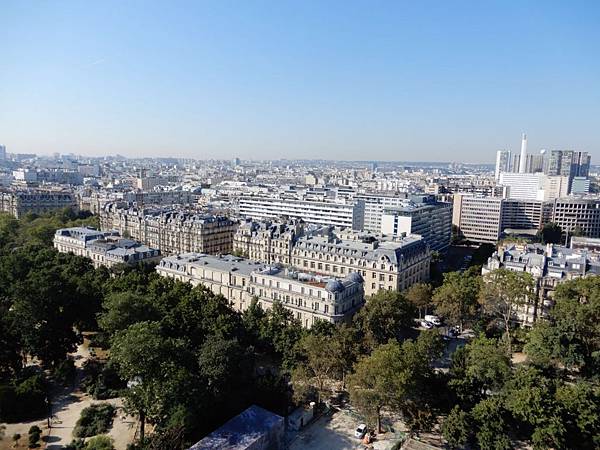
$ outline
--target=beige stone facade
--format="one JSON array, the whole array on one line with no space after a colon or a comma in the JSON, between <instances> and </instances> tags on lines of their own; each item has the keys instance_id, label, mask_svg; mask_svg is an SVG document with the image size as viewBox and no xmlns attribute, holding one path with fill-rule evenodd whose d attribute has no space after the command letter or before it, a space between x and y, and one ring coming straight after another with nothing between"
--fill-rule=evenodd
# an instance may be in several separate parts
<instances>
[{"instance_id":1,"label":"beige stone facade","mask_svg":"<svg viewBox=\"0 0 600 450\"><path fill-rule=\"evenodd\" d=\"M277 300L297 318L304 327L310 328L316 321L321 320L336 323L348 321L364 302L363 283L362 277L357 273L351 274L341 279L320 277L313 274L298 272L265 265L230 255L218 256L190 253L163 258L156 269L159 274L196 285L203 285L215 294L224 296L232 307L240 312L246 310L255 296L258 300L259 304L265 310L270 309Z\"/></svg>"},{"instance_id":2,"label":"beige stone facade","mask_svg":"<svg viewBox=\"0 0 600 450\"><path fill-rule=\"evenodd\" d=\"M206 215L190 211L176 210L169 208L123 208L114 203L109 203L102 210L100 216L101 230L117 230L121 235L129 237L161 250L163 254L175 254L193 252L213 254L227 254L233 252L233 236L238 226L237 222L231 220L225 217Z\"/></svg>"},{"instance_id":3,"label":"beige stone facade","mask_svg":"<svg viewBox=\"0 0 600 450\"><path fill-rule=\"evenodd\" d=\"M244 221L238 228L234 236L233 245L233 250L234 254L246 257L252 260L264 262L268 264L278 263L287 265L291 265L291 256L293 247L297 238L302 235L304 226L302 222L298 221L291 221L287 223L256 222L252 221Z\"/></svg>"},{"instance_id":4,"label":"beige stone facade","mask_svg":"<svg viewBox=\"0 0 600 450\"><path fill-rule=\"evenodd\" d=\"M326 275L343 277L352 272L357 272L361 274L364 280L364 290L367 297L381 290L396 290L401 291L416 283L429 281L431 258L431 253L428 246L420 236L412 235L399 240L387 241L372 240L366 243L357 236L356 240L339 238L334 235L326 236L306 236L298 239L292 251L292 265L302 270L307 270Z\"/></svg>"}]
</instances>

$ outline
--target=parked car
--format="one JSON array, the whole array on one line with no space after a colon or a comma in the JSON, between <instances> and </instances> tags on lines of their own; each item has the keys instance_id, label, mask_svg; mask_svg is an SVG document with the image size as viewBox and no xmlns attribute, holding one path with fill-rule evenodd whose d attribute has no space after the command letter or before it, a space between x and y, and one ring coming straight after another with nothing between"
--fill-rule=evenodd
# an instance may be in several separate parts
<instances>
[{"instance_id":1,"label":"parked car","mask_svg":"<svg viewBox=\"0 0 600 450\"><path fill-rule=\"evenodd\" d=\"M365 424L360 424L355 431L355 437L362 440L367 432L367 425Z\"/></svg>"},{"instance_id":2,"label":"parked car","mask_svg":"<svg viewBox=\"0 0 600 450\"><path fill-rule=\"evenodd\" d=\"M438 316L434 315L425 315L424 320L429 322L436 326L440 326L442 322L441 321L441 320Z\"/></svg>"},{"instance_id":3,"label":"parked car","mask_svg":"<svg viewBox=\"0 0 600 450\"><path fill-rule=\"evenodd\" d=\"M433 328L434 325L431 322L424 320L423 319L420 323L420 325L422 328L429 329Z\"/></svg>"}]
</instances>

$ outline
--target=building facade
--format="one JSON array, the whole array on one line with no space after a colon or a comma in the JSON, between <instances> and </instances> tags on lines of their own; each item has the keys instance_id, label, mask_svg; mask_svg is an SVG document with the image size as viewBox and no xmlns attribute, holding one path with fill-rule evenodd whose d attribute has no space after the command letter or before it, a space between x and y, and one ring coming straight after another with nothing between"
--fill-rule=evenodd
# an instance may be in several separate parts
<instances>
[{"instance_id":1,"label":"building facade","mask_svg":"<svg viewBox=\"0 0 600 450\"><path fill-rule=\"evenodd\" d=\"M299 219L307 223L322 225L330 225L350 228L354 230L362 230L364 226L364 201L360 200L341 202L326 200L304 200L280 197L274 197L242 195L239 199L239 214L243 217L259 220Z\"/></svg>"},{"instance_id":2,"label":"building facade","mask_svg":"<svg viewBox=\"0 0 600 450\"><path fill-rule=\"evenodd\" d=\"M525 200L539 200L543 201L565 196L569 193L570 181L570 177L560 176L549 176L539 172L537 173L502 173L500 176L500 184L506 188L506 198Z\"/></svg>"},{"instance_id":3,"label":"building facade","mask_svg":"<svg viewBox=\"0 0 600 450\"><path fill-rule=\"evenodd\" d=\"M15 218L19 218L28 213L42 214L68 207L77 208L77 202L73 193L66 191L38 190L25 190L21 191L14 191L0 192L0 211L6 212L12 214Z\"/></svg>"},{"instance_id":4,"label":"building facade","mask_svg":"<svg viewBox=\"0 0 600 450\"><path fill-rule=\"evenodd\" d=\"M381 219L381 233L398 237L414 234L422 236L432 251L445 252L450 245L452 230L452 203L437 202L433 196L423 196L417 201L407 201L403 206L386 208Z\"/></svg>"},{"instance_id":5,"label":"building facade","mask_svg":"<svg viewBox=\"0 0 600 450\"><path fill-rule=\"evenodd\" d=\"M359 233L340 237L332 232L321 235L309 235L299 238L292 252L292 265L297 268L329 276L345 276L350 273L357 272L361 274L364 280L364 291L366 296L371 296L381 290L403 290L418 282L426 282L430 277L431 252L423 237L411 235L399 240L383 241L370 238L364 239Z\"/></svg>"},{"instance_id":6,"label":"building facade","mask_svg":"<svg viewBox=\"0 0 600 450\"><path fill-rule=\"evenodd\" d=\"M600 199L594 198L569 198L556 199L552 205L552 210L551 221L561 227L564 232L580 234L587 237L596 238L600 238Z\"/></svg>"},{"instance_id":7,"label":"building facade","mask_svg":"<svg viewBox=\"0 0 600 450\"><path fill-rule=\"evenodd\" d=\"M157 262L161 256L159 250L151 248L138 242L128 239L124 239L113 232L103 232L87 227L74 227L57 230L53 240L54 247L61 253L70 253L91 259L95 267L103 266L111 267L117 264L127 264L132 265L142 262Z\"/></svg>"},{"instance_id":8,"label":"building facade","mask_svg":"<svg viewBox=\"0 0 600 450\"><path fill-rule=\"evenodd\" d=\"M545 170L545 173L549 175L558 175L572 178L577 176L582 177L588 177L591 161L591 157L587 152L583 152L568 150L552 150L549 155Z\"/></svg>"},{"instance_id":9,"label":"building facade","mask_svg":"<svg viewBox=\"0 0 600 450\"><path fill-rule=\"evenodd\" d=\"M146 208L134 207L124 208L115 203L109 203L101 210L100 221L102 230L116 230L122 235L137 240L155 248L159 248L164 254L173 254L195 252L214 254L227 254L233 251L233 237L238 226L237 222L221 216L206 215L194 212L169 208Z\"/></svg>"},{"instance_id":10,"label":"building facade","mask_svg":"<svg viewBox=\"0 0 600 450\"><path fill-rule=\"evenodd\" d=\"M300 221L290 221L286 223L258 222L250 220L246 220L239 225L233 238L233 253L253 260L271 264L278 263L287 265L291 265L291 256L293 247L298 237L302 235L304 231L304 224Z\"/></svg>"},{"instance_id":11,"label":"building facade","mask_svg":"<svg viewBox=\"0 0 600 450\"><path fill-rule=\"evenodd\" d=\"M160 275L170 277L181 281L204 286L217 295L223 295L235 310L244 311L250 306L252 299L256 297L261 307L266 310L270 309L275 302L279 302L299 320L305 328L309 328L319 320L335 323L348 322L352 316L364 303L363 280L358 273L349 274L342 279L320 277L313 274L293 271L266 265L230 255L220 257L196 253L189 253L163 258L155 269Z\"/></svg>"},{"instance_id":12,"label":"building facade","mask_svg":"<svg viewBox=\"0 0 600 450\"><path fill-rule=\"evenodd\" d=\"M485 243L496 243L501 235L502 227L502 207L503 199L496 197L481 197L469 195L455 194L453 201L453 223L458 229L461 235L466 239L470 241Z\"/></svg>"},{"instance_id":13,"label":"building facade","mask_svg":"<svg viewBox=\"0 0 600 450\"><path fill-rule=\"evenodd\" d=\"M355 199L364 201L364 219L363 230L372 233L380 233L382 229L382 219L385 209L390 207L401 206L406 203L408 197L406 194L400 193L393 195L374 194L371 193L367 194L358 194L354 195Z\"/></svg>"},{"instance_id":14,"label":"building facade","mask_svg":"<svg viewBox=\"0 0 600 450\"><path fill-rule=\"evenodd\" d=\"M567 280L600 274L600 254L584 249L571 249L550 244L545 246L541 244L517 244L511 243L500 247L488 260L487 264L482 267L482 275L500 268L518 272L526 272L532 275L535 283L535 290L528 303L519 309L514 319L526 325L530 325L540 318L546 317L553 304L553 296L557 286Z\"/></svg>"},{"instance_id":15,"label":"building facade","mask_svg":"<svg viewBox=\"0 0 600 450\"><path fill-rule=\"evenodd\" d=\"M499 150L496 155L495 174L495 180L499 181L501 173L510 172L511 170L511 152L506 150Z\"/></svg>"}]
</instances>

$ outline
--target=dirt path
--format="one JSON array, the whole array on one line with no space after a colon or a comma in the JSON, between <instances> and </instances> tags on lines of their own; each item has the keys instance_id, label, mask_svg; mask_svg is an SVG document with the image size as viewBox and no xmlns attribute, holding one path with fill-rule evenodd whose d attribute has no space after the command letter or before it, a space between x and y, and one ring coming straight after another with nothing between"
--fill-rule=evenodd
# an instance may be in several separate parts
<instances>
[{"instance_id":1,"label":"dirt path","mask_svg":"<svg viewBox=\"0 0 600 450\"><path fill-rule=\"evenodd\" d=\"M126 450L127 445L133 441L137 424L135 418L126 415L122 408L122 399L96 400L79 389L83 374L83 363L91 356L85 343L78 347L77 352L73 354L77 370L77 374L72 388L67 389L53 398L53 418L49 429L45 420L41 420L12 424L6 424L5 437L0 442L0 450L27 449L27 436L29 428L34 425L39 425L46 440L45 447L43 443L40 449L57 450L62 448L73 440L72 433L76 423L80 416L82 410L92 404L101 403L111 403L117 410L109 435L113 438L116 450ZM19 432L22 436L18 447L13 447L12 435Z\"/></svg>"}]
</instances>

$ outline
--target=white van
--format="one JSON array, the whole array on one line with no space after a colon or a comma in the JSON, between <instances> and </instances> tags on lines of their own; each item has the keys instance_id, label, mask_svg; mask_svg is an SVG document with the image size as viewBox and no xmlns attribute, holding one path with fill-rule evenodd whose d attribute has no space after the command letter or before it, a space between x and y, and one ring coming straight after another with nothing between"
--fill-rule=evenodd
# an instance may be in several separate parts
<instances>
[{"instance_id":1,"label":"white van","mask_svg":"<svg viewBox=\"0 0 600 450\"><path fill-rule=\"evenodd\" d=\"M435 315L425 315L424 320L429 322L436 326L440 326L441 325L441 321L439 317Z\"/></svg>"}]
</instances>

